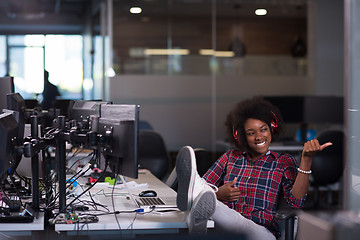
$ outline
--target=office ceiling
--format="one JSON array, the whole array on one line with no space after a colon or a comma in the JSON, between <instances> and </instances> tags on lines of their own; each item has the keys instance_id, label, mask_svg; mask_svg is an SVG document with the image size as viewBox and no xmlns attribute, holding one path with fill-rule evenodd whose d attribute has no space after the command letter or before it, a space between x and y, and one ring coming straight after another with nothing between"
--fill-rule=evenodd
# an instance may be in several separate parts
<instances>
[{"instance_id":1,"label":"office ceiling","mask_svg":"<svg viewBox=\"0 0 360 240\"><path fill-rule=\"evenodd\" d=\"M32 20L45 17L45 15L59 14L60 15L75 15L80 16L85 13L86 7L91 1L89 0L1 0L0 3L1 15L12 19L21 18L25 20Z\"/></svg>"},{"instance_id":2,"label":"office ceiling","mask_svg":"<svg viewBox=\"0 0 360 240\"><path fill-rule=\"evenodd\" d=\"M285 18L302 17L306 17L306 6L307 0L213 0L171 0L167 1L161 0L114 0L114 5L117 11L123 11L124 13L128 12L131 6L140 6L143 10L142 14L150 16L155 15L174 15L193 16L210 15L212 12L212 6L214 2L216 5L216 15L220 17L232 16L247 17L255 17L254 12L255 8L267 8L269 13L269 17L280 17Z\"/></svg>"},{"instance_id":3,"label":"office ceiling","mask_svg":"<svg viewBox=\"0 0 360 240\"><path fill-rule=\"evenodd\" d=\"M0 0L0 34L14 34L23 32L32 33L55 33L59 32L68 33L81 33L87 11L94 13L99 12L99 6L100 0ZM212 4L216 3L216 17L244 17L248 18L255 17L254 10L259 7L263 7L268 9L268 13L267 17L286 18L291 18L306 17L306 0L202 0L113 0L114 11L128 17L130 6L140 6L143 10L142 15L146 17L177 15L185 16L211 16L212 12Z\"/></svg>"}]
</instances>

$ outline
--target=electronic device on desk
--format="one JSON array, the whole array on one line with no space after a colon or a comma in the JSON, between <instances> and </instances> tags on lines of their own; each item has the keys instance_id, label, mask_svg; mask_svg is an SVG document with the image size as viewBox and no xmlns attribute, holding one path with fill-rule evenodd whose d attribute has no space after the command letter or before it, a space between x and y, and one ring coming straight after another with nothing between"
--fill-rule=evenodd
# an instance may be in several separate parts
<instances>
[{"instance_id":1,"label":"electronic device on desk","mask_svg":"<svg viewBox=\"0 0 360 240\"><path fill-rule=\"evenodd\" d=\"M12 113L2 113L0 116L0 147L1 145L0 152L0 184L7 176L8 171L14 164L16 162L15 157L12 153L13 153L13 139L17 139L19 134L19 128L18 123L15 119Z\"/></svg>"},{"instance_id":2,"label":"electronic device on desk","mask_svg":"<svg viewBox=\"0 0 360 240\"><path fill-rule=\"evenodd\" d=\"M20 213L16 212L8 212L5 210L4 209L0 215L0 223L30 223L34 221L34 216L30 215L21 215Z\"/></svg>"},{"instance_id":3,"label":"electronic device on desk","mask_svg":"<svg viewBox=\"0 0 360 240\"><path fill-rule=\"evenodd\" d=\"M140 208L145 207L151 207L156 210L163 209L177 209L177 205L174 203L169 203L165 200L161 198L158 196L156 191L148 189L149 190L145 190L139 193L135 201L136 205Z\"/></svg>"},{"instance_id":4,"label":"electronic device on desk","mask_svg":"<svg viewBox=\"0 0 360 240\"><path fill-rule=\"evenodd\" d=\"M69 111L69 119L73 121L76 121L78 125L82 125L79 127L84 128L89 128L89 123L91 115L92 116L96 116L100 117L101 105L111 104L111 102L93 101L77 100L72 103L71 103Z\"/></svg>"},{"instance_id":5,"label":"electronic device on desk","mask_svg":"<svg viewBox=\"0 0 360 240\"><path fill-rule=\"evenodd\" d=\"M298 139L302 142L305 142L307 140L308 128L308 124L321 124L325 123L334 124L338 124L342 125L344 121L343 117L344 115L344 98L339 96L267 96L264 98L270 102L279 109L283 118L285 123L295 123L300 124L299 129L300 131ZM326 106L331 106L330 108Z\"/></svg>"},{"instance_id":6,"label":"electronic device on desk","mask_svg":"<svg viewBox=\"0 0 360 240\"><path fill-rule=\"evenodd\" d=\"M19 136L19 128L18 123L14 117L13 114L8 112L0 114L0 146L1 144L0 153L0 183L3 187L4 182L12 168L15 167L14 165L19 162L18 156L13 153L13 146L17 143L17 139ZM8 197L3 196L1 200L9 207L5 208L1 208L2 211L0 215L0 223L13 223L20 222L20 223L33 221L33 216L26 214L21 215L19 212L12 212L11 209L15 209L15 207L19 207L20 211L20 204L15 200Z\"/></svg>"},{"instance_id":7,"label":"electronic device on desk","mask_svg":"<svg viewBox=\"0 0 360 240\"><path fill-rule=\"evenodd\" d=\"M109 141L102 145L102 149L100 150L104 157L105 161L108 161L110 168L114 173L133 178L138 178L138 157L137 153L138 139L139 109L139 105L130 105L111 104L107 105L102 105L101 110L101 116L99 119L98 132L107 138Z\"/></svg>"},{"instance_id":8,"label":"electronic device on desk","mask_svg":"<svg viewBox=\"0 0 360 240\"><path fill-rule=\"evenodd\" d=\"M0 112L2 112L2 109L6 109L7 107L7 94L10 93L14 93L14 86L13 77L9 77L1 77L0 80Z\"/></svg>"}]
</instances>

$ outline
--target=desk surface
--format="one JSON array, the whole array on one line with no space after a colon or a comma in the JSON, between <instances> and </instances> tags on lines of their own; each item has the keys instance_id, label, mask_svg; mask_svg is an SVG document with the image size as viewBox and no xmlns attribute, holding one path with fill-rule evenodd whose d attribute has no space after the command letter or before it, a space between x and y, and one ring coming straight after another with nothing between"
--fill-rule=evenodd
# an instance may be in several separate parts
<instances>
[{"instance_id":1,"label":"desk surface","mask_svg":"<svg viewBox=\"0 0 360 240\"><path fill-rule=\"evenodd\" d=\"M286 152L301 152L303 149L303 145L280 145L272 144L274 145L270 145L269 149L273 151Z\"/></svg>"},{"instance_id":2,"label":"desk surface","mask_svg":"<svg viewBox=\"0 0 360 240\"><path fill-rule=\"evenodd\" d=\"M164 230L169 229L175 229L188 228L184 220L184 213L179 211L173 212L161 213L154 211L155 212L141 213L121 213L116 215L112 214L99 216L99 221L96 223L82 224L55 224L55 231L77 231L78 229L89 230L135 230L158 229ZM112 198L111 194L113 186L104 184L96 184L90 191L94 200L106 205L110 212L113 212L112 201L113 198L115 207L115 211L129 211L137 209L136 205L128 195L126 189L122 185L124 184L116 185L114 192L114 197ZM146 189L150 189L155 190L158 194L158 196L168 203L176 205L176 192L154 176L148 170L140 170L138 179L127 179L130 191L135 195ZM134 187L131 187L131 181L134 181L138 184ZM213 226L210 221L209 227Z\"/></svg>"}]
</instances>

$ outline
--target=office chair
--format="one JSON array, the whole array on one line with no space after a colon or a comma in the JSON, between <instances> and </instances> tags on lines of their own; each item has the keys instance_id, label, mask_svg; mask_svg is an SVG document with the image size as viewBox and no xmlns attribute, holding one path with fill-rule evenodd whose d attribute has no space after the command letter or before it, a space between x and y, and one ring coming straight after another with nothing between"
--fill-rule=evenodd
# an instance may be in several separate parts
<instances>
[{"instance_id":1,"label":"office chair","mask_svg":"<svg viewBox=\"0 0 360 240\"><path fill-rule=\"evenodd\" d=\"M326 148L322 151L317 153L313 158L312 165L312 172L310 184L314 188L313 197L313 208L317 208L320 207L320 199L319 188L322 186L326 186L340 181L343 174L343 169L344 139L344 135L342 131L336 130L330 130L319 134L318 139L320 144L323 144L327 142L331 142L334 144ZM323 207L332 207L331 205L327 206L323 205ZM332 194L329 191L328 194Z\"/></svg>"},{"instance_id":2,"label":"office chair","mask_svg":"<svg viewBox=\"0 0 360 240\"><path fill-rule=\"evenodd\" d=\"M138 158L139 168L147 169L159 179L162 180L166 177L169 171L170 161L170 157L167 150L166 146L162 137L159 133L149 130L139 130L138 149Z\"/></svg>"},{"instance_id":3,"label":"office chair","mask_svg":"<svg viewBox=\"0 0 360 240\"><path fill-rule=\"evenodd\" d=\"M151 124L147 121L143 120L140 120L139 123L139 130L153 130L153 128Z\"/></svg>"},{"instance_id":4,"label":"office chair","mask_svg":"<svg viewBox=\"0 0 360 240\"><path fill-rule=\"evenodd\" d=\"M197 170L200 176L203 176L210 167L212 164L211 158L211 154L207 151L205 149L199 148L195 148L194 151L196 159L197 166ZM168 186L177 191L178 183L177 178L176 169L174 166L174 168L169 175L166 181L165 182Z\"/></svg>"},{"instance_id":5,"label":"office chair","mask_svg":"<svg viewBox=\"0 0 360 240\"><path fill-rule=\"evenodd\" d=\"M211 166L213 163L211 159L211 155L209 152L202 148L195 148L194 151L196 159L197 169L199 175L202 176L204 175Z\"/></svg>"},{"instance_id":6,"label":"office chair","mask_svg":"<svg viewBox=\"0 0 360 240\"><path fill-rule=\"evenodd\" d=\"M278 210L275 216L277 219L279 223L280 230L282 235L279 239L282 240L293 240L295 235L295 221L297 213L300 209L294 209L289 206L286 201L282 194L281 193L279 200L278 206Z\"/></svg>"}]
</instances>

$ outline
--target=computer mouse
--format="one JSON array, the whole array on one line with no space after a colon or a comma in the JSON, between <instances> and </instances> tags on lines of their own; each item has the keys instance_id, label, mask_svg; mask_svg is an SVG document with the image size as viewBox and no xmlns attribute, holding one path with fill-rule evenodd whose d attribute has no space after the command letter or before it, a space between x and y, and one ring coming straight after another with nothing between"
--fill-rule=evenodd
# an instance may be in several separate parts
<instances>
[{"instance_id":1,"label":"computer mouse","mask_svg":"<svg viewBox=\"0 0 360 240\"><path fill-rule=\"evenodd\" d=\"M156 197L157 195L157 193L153 190L145 190L139 193L139 197Z\"/></svg>"}]
</instances>

